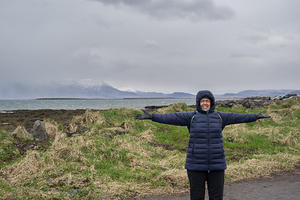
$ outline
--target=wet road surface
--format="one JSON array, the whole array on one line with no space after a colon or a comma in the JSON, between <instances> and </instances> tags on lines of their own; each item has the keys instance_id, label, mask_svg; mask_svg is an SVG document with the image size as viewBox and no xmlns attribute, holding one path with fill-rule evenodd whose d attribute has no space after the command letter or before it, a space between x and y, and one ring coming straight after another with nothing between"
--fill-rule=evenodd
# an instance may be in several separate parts
<instances>
[{"instance_id":1,"label":"wet road surface","mask_svg":"<svg viewBox=\"0 0 300 200\"><path fill-rule=\"evenodd\" d=\"M225 184L224 195L224 200L300 200L300 169L292 173L285 174L281 175L277 175L270 178L263 178L254 180L250 180L231 184ZM189 193L185 194L170 196L155 196L139 199L140 200L189 200ZM205 199L208 199L207 195Z\"/></svg>"}]
</instances>

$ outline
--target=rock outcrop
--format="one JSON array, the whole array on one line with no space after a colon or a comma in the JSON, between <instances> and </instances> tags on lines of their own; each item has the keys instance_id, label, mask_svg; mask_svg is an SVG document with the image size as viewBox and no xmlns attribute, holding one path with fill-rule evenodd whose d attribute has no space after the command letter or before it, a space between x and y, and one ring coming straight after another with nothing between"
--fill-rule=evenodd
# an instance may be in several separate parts
<instances>
[{"instance_id":1,"label":"rock outcrop","mask_svg":"<svg viewBox=\"0 0 300 200\"><path fill-rule=\"evenodd\" d=\"M272 99L273 100L283 100L291 98L295 96L297 96L297 94L288 94L281 96L277 96Z\"/></svg>"},{"instance_id":2,"label":"rock outcrop","mask_svg":"<svg viewBox=\"0 0 300 200\"><path fill-rule=\"evenodd\" d=\"M235 105L241 105L247 108L251 108L262 107L267 105L271 103L272 101L273 100L269 97L247 97L247 98L235 100L225 100L217 101L216 104L217 106L224 107L230 107L230 108L234 106Z\"/></svg>"},{"instance_id":3,"label":"rock outcrop","mask_svg":"<svg viewBox=\"0 0 300 200\"><path fill-rule=\"evenodd\" d=\"M249 97L241 99L231 100L222 100L216 101L216 105L222 107L232 107L235 105L241 105L247 108L250 108L263 107L271 103L276 100L283 100L295 97L298 94L287 94L287 95L275 97L274 98L268 97Z\"/></svg>"},{"instance_id":4,"label":"rock outcrop","mask_svg":"<svg viewBox=\"0 0 300 200\"><path fill-rule=\"evenodd\" d=\"M40 141L48 140L48 135L46 131L44 122L43 122L39 120L36 120L34 124L32 129L29 134L31 136L37 140Z\"/></svg>"}]
</instances>

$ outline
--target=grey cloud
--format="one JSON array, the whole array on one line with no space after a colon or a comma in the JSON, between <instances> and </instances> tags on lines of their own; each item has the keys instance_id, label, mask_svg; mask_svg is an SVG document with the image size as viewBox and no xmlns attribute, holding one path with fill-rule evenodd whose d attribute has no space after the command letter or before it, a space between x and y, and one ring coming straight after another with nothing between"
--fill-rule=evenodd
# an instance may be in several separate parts
<instances>
[{"instance_id":1,"label":"grey cloud","mask_svg":"<svg viewBox=\"0 0 300 200\"><path fill-rule=\"evenodd\" d=\"M284 47L290 44L295 42L295 37L292 35L287 34L268 30L269 31L263 31L255 33L254 33L251 35L244 36L243 39L248 42L254 44L258 45L262 45L272 47Z\"/></svg>"},{"instance_id":2,"label":"grey cloud","mask_svg":"<svg viewBox=\"0 0 300 200\"><path fill-rule=\"evenodd\" d=\"M113 0L115 1L109 0L93 0L98 1L105 5L126 6L132 8L156 18L162 19L183 18L188 18L193 21L197 21L202 19L217 20L222 20L231 18L234 14L234 12L231 8L223 6L219 6L215 5L213 0L153 0Z\"/></svg>"},{"instance_id":3,"label":"grey cloud","mask_svg":"<svg viewBox=\"0 0 300 200\"><path fill-rule=\"evenodd\" d=\"M252 34L254 35L244 36L243 39L245 40L252 43L258 43L263 41L267 41L268 39L269 38L265 35L264 35Z\"/></svg>"},{"instance_id":4,"label":"grey cloud","mask_svg":"<svg viewBox=\"0 0 300 200\"><path fill-rule=\"evenodd\" d=\"M285 1L277 0L275 6L273 0L262 1L202 0L93 0L45 0L41 1L35 0L22 1L18 0L0 0L0 89L5 97L13 96L12 92L21 90L25 92L26 88L34 88L30 93L36 92L56 83L63 83L67 80L87 80L104 81L118 88L131 88L135 90L168 92L181 91L194 93L201 89L209 89L220 92L238 91L248 89L291 88L295 89L299 87L299 55L300 48L299 27L295 19L299 18L298 5L298 0ZM187 20L199 21L203 23L191 23Z\"/></svg>"},{"instance_id":5,"label":"grey cloud","mask_svg":"<svg viewBox=\"0 0 300 200\"><path fill-rule=\"evenodd\" d=\"M144 46L147 48L155 49L160 47L159 46L158 42L157 42L154 40L146 40Z\"/></svg>"},{"instance_id":6,"label":"grey cloud","mask_svg":"<svg viewBox=\"0 0 300 200\"><path fill-rule=\"evenodd\" d=\"M229 56L232 58L244 58L257 59L261 58L261 56L257 54L250 54L244 53L246 54L240 53L234 53Z\"/></svg>"}]
</instances>

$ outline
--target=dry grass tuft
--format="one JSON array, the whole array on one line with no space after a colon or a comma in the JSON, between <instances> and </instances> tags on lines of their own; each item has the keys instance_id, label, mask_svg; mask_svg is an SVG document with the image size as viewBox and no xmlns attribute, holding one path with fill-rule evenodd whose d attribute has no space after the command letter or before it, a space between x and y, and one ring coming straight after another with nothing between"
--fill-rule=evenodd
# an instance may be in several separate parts
<instances>
[{"instance_id":1,"label":"dry grass tuft","mask_svg":"<svg viewBox=\"0 0 300 200\"><path fill-rule=\"evenodd\" d=\"M175 103L177 104L173 104L167 107L164 107L157 110L158 113L164 113L179 112L185 112L194 111L194 109L189 107L188 107L186 103Z\"/></svg>"},{"instance_id":2,"label":"dry grass tuft","mask_svg":"<svg viewBox=\"0 0 300 200\"><path fill-rule=\"evenodd\" d=\"M184 169L184 166L182 165L181 164L185 162L185 153L179 154L173 151L171 152L166 151L165 154L166 158L159 161L158 165L162 167L165 167L173 169Z\"/></svg>"},{"instance_id":3,"label":"dry grass tuft","mask_svg":"<svg viewBox=\"0 0 300 200\"><path fill-rule=\"evenodd\" d=\"M294 104L296 105L292 105L291 109L294 110L300 110L300 105L298 104Z\"/></svg>"},{"instance_id":4,"label":"dry grass tuft","mask_svg":"<svg viewBox=\"0 0 300 200\"><path fill-rule=\"evenodd\" d=\"M5 169L4 173L9 181L13 184L21 184L27 180L29 180L38 176L40 171L44 166L44 164L42 161L39 153L35 151L27 151L25 158L21 161L10 166Z\"/></svg>"},{"instance_id":5,"label":"dry grass tuft","mask_svg":"<svg viewBox=\"0 0 300 200\"><path fill-rule=\"evenodd\" d=\"M29 134L25 128L24 126L17 126L17 127L12 133L12 135L14 135L18 137L19 138L21 138L26 139L31 138Z\"/></svg>"},{"instance_id":6,"label":"dry grass tuft","mask_svg":"<svg viewBox=\"0 0 300 200\"><path fill-rule=\"evenodd\" d=\"M281 142L280 140L281 144L295 145L299 144L300 138L300 133L298 132L295 133L296 136L295 137L293 133L295 132L289 132L286 137L285 136Z\"/></svg>"},{"instance_id":7,"label":"dry grass tuft","mask_svg":"<svg viewBox=\"0 0 300 200\"><path fill-rule=\"evenodd\" d=\"M153 134L151 129L149 129L145 131L140 133L137 137L138 138L144 141L149 142L153 142L154 138Z\"/></svg>"},{"instance_id":8,"label":"dry grass tuft","mask_svg":"<svg viewBox=\"0 0 300 200\"><path fill-rule=\"evenodd\" d=\"M58 124L56 122L48 121L47 120L43 123L45 124L45 128L47 133L50 138L55 138L55 137L59 132L58 128Z\"/></svg>"},{"instance_id":9,"label":"dry grass tuft","mask_svg":"<svg viewBox=\"0 0 300 200\"><path fill-rule=\"evenodd\" d=\"M236 125L231 125L226 127L223 131L223 137L225 137L229 139L229 140L233 142L233 141L239 143L244 143L245 141L245 137L241 137L241 134L244 133L249 133L249 129L248 131L245 124L234 124Z\"/></svg>"},{"instance_id":10,"label":"dry grass tuft","mask_svg":"<svg viewBox=\"0 0 300 200\"><path fill-rule=\"evenodd\" d=\"M271 142L280 144L285 145L283 144L292 145L299 145L300 137L299 129L290 127L291 130L287 133L286 134L284 130L283 132L284 127L257 127L254 133L264 136L268 137L268 138ZM249 133L251 132L249 131L248 131Z\"/></svg>"},{"instance_id":11,"label":"dry grass tuft","mask_svg":"<svg viewBox=\"0 0 300 200\"><path fill-rule=\"evenodd\" d=\"M87 123L99 124L100 124L100 125L105 123L105 119L102 117L101 112L97 111L92 111L88 109L87 109L83 116L82 122L84 123L89 122Z\"/></svg>"},{"instance_id":12,"label":"dry grass tuft","mask_svg":"<svg viewBox=\"0 0 300 200\"><path fill-rule=\"evenodd\" d=\"M3 169L2 172L7 176L7 180L9 180L12 184L20 186L27 181L42 177L49 171L54 171L53 173L61 174L57 170L67 162L78 162L84 164L85 160L80 150L84 146L90 145L92 141L86 140L84 137L80 136L72 138L66 138L64 134L60 132L56 132L55 138L52 144L46 152L39 152L34 150L30 151L27 151L25 157L21 161L14 164Z\"/></svg>"},{"instance_id":13,"label":"dry grass tuft","mask_svg":"<svg viewBox=\"0 0 300 200\"><path fill-rule=\"evenodd\" d=\"M240 161L236 163L229 165L226 171L226 174L229 179L230 182L234 182L239 181L245 179L250 179L268 176L280 171L292 169L294 167L300 162L300 157L299 155L295 155L280 153L279 153L275 155L257 155L256 158Z\"/></svg>"},{"instance_id":14,"label":"dry grass tuft","mask_svg":"<svg viewBox=\"0 0 300 200\"><path fill-rule=\"evenodd\" d=\"M102 194L106 195L105 196L115 200L120 200L125 199L131 197L135 197L140 196L143 194L151 194L151 188L146 184L142 183L138 184L130 182L123 182L123 183L115 181L109 181L106 183L101 182L103 181L95 181L95 183L96 187L100 189Z\"/></svg>"},{"instance_id":15,"label":"dry grass tuft","mask_svg":"<svg viewBox=\"0 0 300 200\"><path fill-rule=\"evenodd\" d=\"M102 115L100 111L92 111L88 109L87 109L85 113L82 115L76 116L74 117L69 125L69 131L72 132L81 132L81 127L87 127L88 124L101 125L107 124L106 123L106 121Z\"/></svg>"},{"instance_id":16,"label":"dry grass tuft","mask_svg":"<svg viewBox=\"0 0 300 200\"><path fill-rule=\"evenodd\" d=\"M282 115L279 113L274 112L270 110L268 110L267 113L268 114L271 116L271 120L273 120L276 124L277 122L277 124L282 122Z\"/></svg>"},{"instance_id":17,"label":"dry grass tuft","mask_svg":"<svg viewBox=\"0 0 300 200\"><path fill-rule=\"evenodd\" d=\"M112 142L121 149L124 149L128 151L128 156L130 159L130 165L132 169L144 169L151 168L156 164L153 161L152 156L153 156L155 152L150 148L145 148L148 142L147 140L143 140L137 139L137 136L132 136L128 137L116 136ZM162 150L161 148L160 151Z\"/></svg>"},{"instance_id":18,"label":"dry grass tuft","mask_svg":"<svg viewBox=\"0 0 300 200\"><path fill-rule=\"evenodd\" d=\"M180 188L184 190L187 188L188 184L187 173L185 169L169 169L171 170L167 170L161 174L158 178L159 179L166 180L164 181L168 182L170 192L173 193L179 192L178 189Z\"/></svg>"},{"instance_id":19,"label":"dry grass tuft","mask_svg":"<svg viewBox=\"0 0 300 200\"><path fill-rule=\"evenodd\" d=\"M95 186L100 189L102 194L112 199L124 199L130 197L143 197L149 195L156 195L167 194L187 192L188 190L188 182L186 174L186 171L182 169L183 170L169 170L163 173L158 177L155 178L158 180L152 180L155 182L163 182L167 184L159 187L154 187L149 183L124 182L120 182L109 180L109 178L105 180L98 180L100 179L94 181Z\"/></svg>"},{"instance_id":20,"label":"dry grass tuft","mask_svg":"<svg viewBox=\"0 0 300 200\"><path fill-rule=\"evenodd\" d=\"M50 178L48 181L49 186L52 187L57 187L67 185L67 186L71 186L74 188L82 188L86 187L90 185L90 181L91 181L89 178L81 177L77 175L75 175L71 173L68 173L61 176L54 178Z\"/></svg>"}]
</instances>

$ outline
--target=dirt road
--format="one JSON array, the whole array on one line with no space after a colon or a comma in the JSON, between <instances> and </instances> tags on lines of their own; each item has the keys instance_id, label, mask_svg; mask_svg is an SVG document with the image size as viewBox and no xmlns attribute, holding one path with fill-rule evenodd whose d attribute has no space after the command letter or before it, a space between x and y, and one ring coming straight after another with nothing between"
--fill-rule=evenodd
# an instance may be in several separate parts
<instances>
[{"instance_id":1,"label":"dirt road","mask_svg":"<svg viewBox=\"0 0 300 200\"><path fill-rule=\"evenodd\" d=\"M274 176L270 178L265 178L254 180L250 180L237 183L229 184L225 184L224 195L224 200L296 200L300 199L300 171L298 168L295 172L286 174L278 175ZM181 194L183 195L167 196L159 196L143 198L138 200L189 200L189 194ZM208 197L205 198L208 199Z\"/></svg>"}]
</instances>

